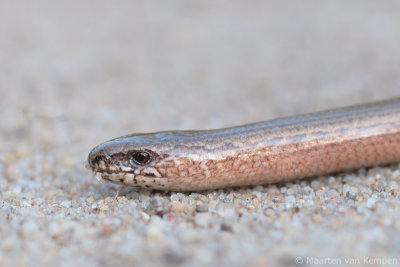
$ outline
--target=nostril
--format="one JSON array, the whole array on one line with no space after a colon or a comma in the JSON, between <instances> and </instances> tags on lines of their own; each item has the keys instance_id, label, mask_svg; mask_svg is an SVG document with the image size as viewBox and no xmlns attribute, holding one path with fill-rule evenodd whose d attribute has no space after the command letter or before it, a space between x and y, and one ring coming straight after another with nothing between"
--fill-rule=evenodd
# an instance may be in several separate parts
<instances>
[{"instance_id":1,"label":"nostril","mask_svg":"<svg viewBox=\"0 0 400 267\"><path fill-rule=\"evenodd\" d=\"M105 161L105 157L103 156L96 156L94 159L94 163L99 164L100 162L104 162Z\"/></svg>"},{"instance_id":2,"label":"nostril","mask_svg":"<svg viewBox=\"0 0 400 267\"><path fill-rule=\"evenodd\" d=\"M88 159L89 165L92 167L96 166L96 167L98 166L100 162L104 162L105 160L105 156L101 155L97 155L90 153Z\"/></svg>"}]
</instances>

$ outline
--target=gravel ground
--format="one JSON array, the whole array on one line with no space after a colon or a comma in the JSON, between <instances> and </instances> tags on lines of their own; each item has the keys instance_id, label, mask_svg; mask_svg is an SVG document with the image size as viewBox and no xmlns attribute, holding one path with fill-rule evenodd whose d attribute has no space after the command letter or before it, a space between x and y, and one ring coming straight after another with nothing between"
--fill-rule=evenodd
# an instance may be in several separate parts
<instances>
[{"instance_id":1,"label":"gravel ground","mask_svg":"<svg viewBox=\"0 0 400 267\"><path fill-rule=\"evenodd\" d=\"M394 165L273 185L189 193L151 191L134 188L124 189L117 201L112 201L118 186L105 182L100 184L85 166L88 151L100 142L128 133L175 129L201 129L223 127L398 96L400 91L400 1L394 1L177 1L59 1L2 1L0 14L0 266L34 266L199 265L245 266L400 265L400 165Z\"/></svg>"}]
</instances>

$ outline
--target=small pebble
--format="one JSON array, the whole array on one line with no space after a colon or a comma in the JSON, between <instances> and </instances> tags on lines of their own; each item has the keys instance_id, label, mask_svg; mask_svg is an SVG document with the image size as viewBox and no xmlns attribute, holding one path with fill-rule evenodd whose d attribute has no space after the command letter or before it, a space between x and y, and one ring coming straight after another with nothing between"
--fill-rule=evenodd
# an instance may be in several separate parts
<instances>
[{"instance_id":1,"label":"small pebble","mask_svg":"<svg viewBox=\"0 0 400 267\"><path fill-rule=\"evenodd\" d=\"M232 226L230 224L226 223L222 223L220 227L222 231L233 232Z\"/></svg>"},{"instance_id":2,"label":"small pebble","mask_svg":"<svg viewBox=\"0 0 400 267\"><path fill-rule=\"evenodd\" d=\"M355 200L357 198L357 194L355 192L351 191L347 191L346 196L349 200L350 199Z\"/></svg>"},{"instance_id":3,"label":"small pebble","mask_svg":"<svg viewBox=\"0 0 400 267\"><path fill-rule=\"evenodd\" d=\"M163 231L166 227L166 225L164 221L158 216L156 215L152 215L150 221L149 225L147 227L146 232L148 237L153 238L159 239L163 239Z\"/></svg>"},{"instance_id":4,"label":"small pebble","mask_svg":"<svg viewBox=\"0 0 400 267\"><path fill-rule=\"evenodd\" d=\"M296 203L296 198L293 196L286 196L285 198L286 208L288 208L288 209L293 207Z\"/></svg>"},{"instance_id":5,"label":"small pebble","mask_svg":"<svg viewBox=\"0 0 400 267\"><path fill-rule=\"evenodd\" d=\"M113 233L113 226L110 224L105 224L104 226L103 224L102 230L102 234L105 235L109 235Z\"/></svg>"},{"instance_id":6,"label":"small pebble","mask_svg":"<svg viewBox=\"0 0 400 267\"><path fill-rule=\"evenodd\" d=\"M22 190L20 186L16 186L15 188L14 186L13 193L16 194L20 194Z\"/></svg>"},{"instance_id":7,"label":"small pebble","mask_svg":"<svg viewBox=\"0 0 400 267\"><path fill-rule=\"evenodd\" d=\"M373 197L368 198L366 205L368 208L372 208L378 200L378 198L375 194L373 195L371 196Z\"/></svg>"},{"instance_id":8,"label":"small pebble","mask_svg":"<svg viewBox=\"0 0 400 267\"><path fill-rule=\"evenodd\" d=\"M208 206L204 204L199 204L197 205L196 206L196 212L207 212L208 210Z\"/></svg>"},{"instance_id":9,"label":"small pebble","mask_svg":"<svg viewBox=\"0 0 400 267\"><path fill-rule=\"evenodd\" d=\"M205 227L209 224L210 220L210 214L208 213L197 213L194 218L197 225L202 226L200 227Z\"/></svg>"},{"instance_id":10,"label":"small pebble","mask_svg":"<svg viewBox=\"0 0 400 267\"><path fill-rule=\"evenodd\" d=\"M143 212L140 212L141 216L141 217L143 220L143 221L147 223L148 221L149 223L150 217L147 213Z\"/></svg>"},{"instance_id":11,"label":"small pebble","mask_svg":"<svg viewBox=\"0 0 400 267\"><path fill-rule=\"evenodd\" d=\"M60 204L62 207L69 208L71 207L71 201L67 200L60 203Z\"/></svg>"},{"instance_id":12,"label":"small pebble","mask_svg":"<svg viewBox=\"0 0 400 267\"><path fill-rule=\"evenodd\" d=\"M185 210L186 209L186 205L180 202L173 202L172 201L170 210L173 212L181 212Z\"/></svg>"},{"instance_id":13,"label":"small pebble","mask_svg":"<svg viewBox=\"0 0 400 267\"><path fill-rule=\"evenodd\" d=\"M313 217L312 215L312 221L317 223L321 221L322 219L322 217L318 215L314 215Z\"/></svg>"}]
</instances>

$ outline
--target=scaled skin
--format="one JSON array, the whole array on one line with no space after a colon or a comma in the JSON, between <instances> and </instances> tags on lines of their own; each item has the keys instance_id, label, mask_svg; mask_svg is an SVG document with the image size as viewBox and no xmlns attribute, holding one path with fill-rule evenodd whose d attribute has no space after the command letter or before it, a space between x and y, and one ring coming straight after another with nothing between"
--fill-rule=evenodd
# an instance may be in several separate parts
<instances>
[{"instance_id":1,"label":"scaled skin","mask_svg":"<svg viewBox=\"0 0 400 267\"><path fill-rule=\"evenodd\" d=\"M389 101L280 119L224 129L205 131L177 131L130 135L114 139L95 147L90 153L88 159L90 165L97 177L121 184L164 190L183 191L192 191L249 185L265 184L331 173L341 171L392 163L400 161L400 98ZM134 163L131 156L138 151L147 151L151 156L151 162L142 166Z\"/></svg>"}]
</instances>

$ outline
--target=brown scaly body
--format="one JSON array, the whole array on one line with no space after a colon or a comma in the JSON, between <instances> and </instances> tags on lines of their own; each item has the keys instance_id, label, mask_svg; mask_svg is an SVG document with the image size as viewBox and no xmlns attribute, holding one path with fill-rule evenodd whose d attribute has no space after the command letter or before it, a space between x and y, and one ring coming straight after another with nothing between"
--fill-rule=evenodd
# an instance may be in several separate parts
<instances>
[{"instance_id":1,"label":"brown scaly body","mask_svg":"<svg viewBox=\"0 0 400 267\"><path fill-rule=\"evenodd\" d=\"M90 152L88 161L97 177L121 184L164 190L191 191L248 185L265 184L372 166L400 162L400 98L388 101L268 121L236 127L205 131L176 131L129 135L114 139L97 146Z\"/></svg>"}]
</instances>

